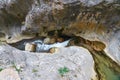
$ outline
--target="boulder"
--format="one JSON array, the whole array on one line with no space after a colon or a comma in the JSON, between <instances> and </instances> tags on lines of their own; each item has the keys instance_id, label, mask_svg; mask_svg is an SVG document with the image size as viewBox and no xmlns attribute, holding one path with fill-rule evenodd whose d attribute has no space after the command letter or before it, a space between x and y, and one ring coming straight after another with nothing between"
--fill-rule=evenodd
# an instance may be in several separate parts
<instances>
[{"instance_id":1,"label":"boulder","mask_svg":"<svg viewBox=\"0 0 120 80\"><path fill-rule=\"evenodd\" d=\"M26 43L25 46L25 51L35 52L36 50L36 45L31 43Z\"/></svg>"},{"instance_id":2,"label":"boulder","mask_svg":"<svg viewBox=\"0 0 120 80\"><path fill-rule=\"evenodd\" d=\"M19 73L19 75L22 80L63 80L67 79L76 80L90 80L96 76L96 74L94 68L94 62L92 57L90 53L87 49L80 47L75 47L75 46L64 48L60 48L59 51L56 52L56 54L40 53L36 53L24 51L21 51L10 46L6 45L4 46L0 46L0 65L2 65L1 67L5 68L9 68L13 65L13 61L15 65L16 66L20 65L19 66L21 70ZM7 69L0 72L1 75L4 73L2 72L7 72L3 74L5 75L5 76L0 76L0 79L7 80L3 77L7 76L6 77L10 74L10 75L12 74L8 72L11 72L18 77L18 75L16 71L9 69L11 70ZM65 68L64 67L70 70L69 71L62 73L63 75L62 77L61 72L59 72L59 70ZM13 80L17 77L15 77L11 80ZM15 80L19 80L19 78L17 79L15 79Z\"/></svg>"},{"instance_id":3,"label":"boulder","mask_svg":"<svg viewBox=\"0 0 120 80\"><path fill-rule=\"evenodd\" d=\"M7 68L9 69L5 69L0 72L0 80L21 80L19 75L18 72L11 68Z\"/></svg>"},{"instance_id":4,"label":"boulder","mask_svg":"<svg viewBox=\"0 0 120 80\"><path fill-rule=\"evenodd\" d=\"M120 59L115 57L120 55L119 50L118 48L117 51L118 52L112 51L109 49L112 44L113 46L113 42L114 36L119 29L120 31L120 1L118 0L60 0L62 1L55 0L51 1L47 0L10 0L8 1L4 0L0 0L0 40L9 43L14 43L23 39L33 38L36 34L40 34L38 35L41 36L44 34L47 36L46 34L50 31L52 31L61 30L60 34L62 34L70 36L70 37L75 36L80 36L85 38L86 39L94 41L100 41L104 43L107 45L107 49L108 55L110 55L118 62L120 62ZM54 39L49 42L54 43L55 41ZM120 44L116 44L117 47ZM97 46L95 46L95 49L97 49ZM112 53L116 52L115 53L115 54Z\"/></svg>"}]
</instances>

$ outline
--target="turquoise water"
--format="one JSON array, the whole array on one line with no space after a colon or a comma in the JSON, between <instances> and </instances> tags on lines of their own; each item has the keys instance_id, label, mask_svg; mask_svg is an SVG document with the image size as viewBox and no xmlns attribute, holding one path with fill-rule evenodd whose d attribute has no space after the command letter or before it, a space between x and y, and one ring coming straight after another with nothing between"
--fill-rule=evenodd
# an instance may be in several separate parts
<instances>
[{"instance_id":1,"label":"turquoise water","mask_svg":"<svg viewBox=\"0 0 120 80\"><path fill-rule=\"evenodd\" d=\"M96 67L97 72L101 75L100 79L101 77L101 80L120 80L120 66L115 64L114 63L110 58L103 54L106 54L103 52L98 52L97 54L93 54L97 68Z\"/></svg>"},{"instance_id":2,"label":"turquoise water","mask_svg":"<svg viewBox=\"0 0 120 80\"><path fill-rule=\"evenodd\" d=\"M100 70L104 73L105 77L106 80L120 80L120 73L116 72L105 65L101 64L101 69L103 70Z\"/></svg>"}]
</instances>

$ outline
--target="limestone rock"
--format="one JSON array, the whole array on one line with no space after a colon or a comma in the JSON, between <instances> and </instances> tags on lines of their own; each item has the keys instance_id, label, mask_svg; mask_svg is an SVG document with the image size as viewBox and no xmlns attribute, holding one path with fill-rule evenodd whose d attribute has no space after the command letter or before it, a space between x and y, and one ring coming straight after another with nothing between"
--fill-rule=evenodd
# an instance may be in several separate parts
<instances>
[{"instance_id":1,"label":"limestone rock","mask_svg":"<svg viewBox=\"0 0 120 80\"><path fill-rule=\"evenodd\" d=\"M60 29L66 26L70 27L75 22L76 24L76 20L80 21L80 23L84 23L85 24L81 24L81 28L85 28L84 29L80 29L77 33L83 31L83 34L87 29L91 28L90 29L89 31L93 31L94 33L94 29L98 29L96 32L99 32L99 30L105 27L109 27L113 25L112 30L115 26L111 23L115 23L117 27L118 25L119 27L119 1L117 0L68 0L70 1L64 0L60 1L52 0L54 1L42 0L19 0L13 0L15 1L9 0L8 2L5 0L0 0L0 33L4 34L7 41L8 42L15 42L24 39L29 36L34 34L35 33L41 33L49 31L50 28L54 28L52 30ZM25 35L27 34L25 33L30 34L25 37L23 37L23 33ZM104 31L100 31L100 35L102 33L103 35ZM98 27L93 28L93 26L98 26L100 27L96 28ZM115 12L116 13L111 13L111 12ZM97 23L101 23L98 25L97 24ZM22 3L22 7L21 5ZM93 7L94 5L94 9ZM31 37L33 37L32 35ZM114 4L115 3L117 4ZM102 8L104 9L101 9ZM88 27L85 27L86 26Z\"/></svg>"},{"instance_id":2,"label":"limestone rock","mask_svg":"<svg viewBox=\"0 0 120 80\"><path fill-rule=\"evenodd\" d=\"M65 40L62 38L57 38L57 42L63 42Z\"/></svg>"},{"instance_id":3,"label":"limestone rock","mask_svg":"<svg viewBox=\"0 0 120 80\"><path fill-rule=\"evenodd\" d=\"M46 44L53 44L57 42L63 42L65 40L62 38L57 37L54 37L50 38L45 38L43 42Z\"/></svg>"},{"instance_id":4,"label":"limestone rock","mask_svg":"<svg viewBox=\"0 0 120 80\"><path fill-rule=\"evenodd\" d=\"M55 52L58 54L52 54L38 53L34 53L25 51L21 51L11 47L12 46L4 45L5 46L0 46L0 65L4 68L8 67L7 68L11 67L13 61L16 65L25 64L22 70L19 74L20 78L23 80L61 80L65 79L78 80L91 80L91 78L95 77L96 73L95 75L94 66L94 62L92 57L89 52L89 51L84 48L80 47L76 47L60 48L59 51ZM67 67L69 70L69 72L64 75L64 78L60 75L58 70L63 67ZM6 70L1 73L6 72L6 73L4 73L5 77L9 72L13 72L17 77L16 71L14 72L13 70L8 72L8 68L7 71ZM1 79L4 77L2 76L0 78ZM19 80L19 78L17 79ZM13 78L12 80L14 80Z\"/></svg>"},{"instance_id":5,"label":"limestone rock","mask_svg":"<svg viewBox=\"0 0 120 80\"><path fill-rule=\"evenodd\" d=\"M93 41L92 43L92 47L97 51L101 51L105 49L106 47L107 46L103 43L98 41Z\"/></svg>"},{"instance_id":6,"label":"limestone rock","mask_svg":"<svg viewBox=\"0 0 120 80\"><path fill-rule=\"evenodd\" d=\"M19 76L18 72L11 68L12 69L5 69L0 72L0 80L21 80Z\"/></svg>"},{"instance_id":7,"label":"limestone rock","mask_svg":"<svg viewBox=\"0 0 120 80\"><path fill-rule=\"evenodd\" d=\"M25 47L25 51L35 52L36 50L36 45L31 43L26 43Z\"/></svg>"},{"instance_id":8,"label":"limestone rock","mask_svg":"<svg viewBox=\"0 0 120 80\"><path fill-rule=\"evenodd\" d=\"M56 43L56 38L52 37L54 38L50 38L50 44L52 44Z\"/></svg>"},{"instance_id":9,"label":"limestone rock","mask_svg":"<svg viewBox=\"0 0 120 80\"><path fill-rule=\"evenodd\" d=\"M120 31L118 30L112 37L110 40L110 42L106 42L107 44L107 49L106 47L105 51L110 54L107 54L120 65L120 48L119 50L120 46L120 38L119 34L120 36Z\"/></svg>"},{"instance_id":10,"label":"limestone rock","mask_svg":"<svg viewBox=\"0 0 120 80\"><path fill-rule=\"evenodd\" d=\"M111 52L110 48L114 41L110 41L113 40L117 30L120 30L120 5L120 1L118 0L58 0L60 1L56 0L51 1L47 0L10 0L8 1L4 0L0 0L0 32L1 38L0 36L1 41L6 40L6 42L11 43L16 42L20 40L34 37L36 33L46 33L51 30L58 30L63 29L63 33L64 35L75 36L81 36L87 39L95 41L95 40L98 41L104 42L107 46L107 52L109 52L108 55L114 56L113 57L118 60L115 61L120 62L120 60L118 56L120 55L118 47L116 51L112 51ZM56 41L52 40L51 43L53 43ZM116 46L119 46L119 44L116 44ZM22 7L21 5L22 3Z\"/></svg>"},{"instance_id":11,"label":"limestone rock","mask_svg":"<svg viewBox=\"0 0 120 80\"><path fill-rule=\"evenodd\" d=\"M45 43L43 44L49 44L50 42L50 38L45 38L43 42Z\"/></svg>"},{"instance_id":12,"label":"limestone rock","mask_svg":"<svg viewBox=\"0 0 120 80\"><path fill-rule=\"evenodd\" d=\"M100 41L105 43L106 47L106 52L114 59L119 63L120 63L120 56L119 41L119 37L114 37L119 33L116 31L120 30L120 1L118 0L0 0L0 32L1 36L0 38L3 37L1 41L6 40L6 42L11 43L16 42L20 40L33 37L37 33L46 33L50 30L58 30L63 29L63 33L64 35L73 36L81 36L87 39L94 41ZM94 46L95 49L98 50L97 46ZM52 43L56 42L52 40L54 42L50 42ZM20 58L16 59L19 60L19 59Z\"/></svg>"}]
</instances>

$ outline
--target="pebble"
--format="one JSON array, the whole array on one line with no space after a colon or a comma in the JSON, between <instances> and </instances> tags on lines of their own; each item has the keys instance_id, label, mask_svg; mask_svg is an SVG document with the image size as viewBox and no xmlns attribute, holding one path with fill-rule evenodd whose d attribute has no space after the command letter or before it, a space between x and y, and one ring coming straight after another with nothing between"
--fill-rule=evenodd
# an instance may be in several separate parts
<instances>
[{"instance_id":1,"label":"pebble","mask_svg":"<svg viewBox=\"0 0 120 80\"><path fill-rule=\"evenodd\" d=\"M58 47L54 47L50 49L49 48L49 52L52 54L59 51L59 48Z\"/></svg>"},{"instance_id":2,"label":"pebble","mask_svg":"<svg viewBox=\"0 0 120 80\"><path fill-rule=\"evenodd\" d=\"M43 42L46 44L52 44L56 43L57 39L56 41L56 38L52 37L53 38L45 38Z\"/></svg>"}]
</instances>

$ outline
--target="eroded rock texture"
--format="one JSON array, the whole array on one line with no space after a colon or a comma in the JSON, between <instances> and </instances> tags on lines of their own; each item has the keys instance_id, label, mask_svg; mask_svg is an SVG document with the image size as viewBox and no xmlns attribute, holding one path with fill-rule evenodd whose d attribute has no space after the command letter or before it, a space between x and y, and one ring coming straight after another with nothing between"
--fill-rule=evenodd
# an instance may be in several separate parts
<instances>
[{"instance_id":1,"label":"eroded rock texture","mask_svg":"<svg viewBox=\"0 0 120 80\"><path fill-rule=\"evenodd\" d=\"M119 38L120 20L120 1L118 0L8 0L0 0L0 32L2 37L5 36L5 40L10 43L11 42L13 42L21 40L24 38L28 38L33 37L36 33L40 35L40 36L46 34L50 31L54 30L58 30L62 29L62 34L70 36L81 36L87 39L92 40L96 40L104 42L106 45L106 52L119 63L120 63L120 54L119 45L118 43L120 42ZM113 49L115 48L116 50Z\"/></svg>"},{"instance_id":2,"label":"eroded rock texture","mask_svg":"<svg viewBox=\"0 0 120 80\"><path fill-rule=\"evenodd\" d=\"M80 47L76 47L62 48L61 47L59 51L54 53L55 54L43 53L33 53L25 51L21 51L12 47L7 45L2 45L4 46L0 46L0 52L3 52L1 53L0 54L0 68L5 69L0 72L0 79L3 80L39 80L90 80L94 78L95 78L96 74L94 70L94 62L92 57L87 49ZM64 67L66 67L70 70L62 76L61 75L58 70ZM6 71L10 71L9 72L5 74ZM19 73L19 77L18 75Z\"/></svg>"}]
</instances>

